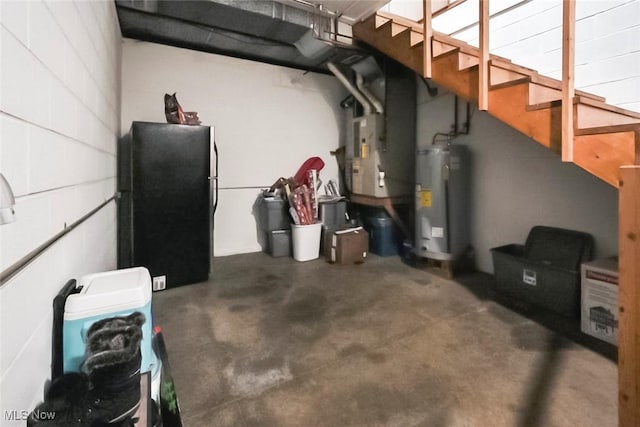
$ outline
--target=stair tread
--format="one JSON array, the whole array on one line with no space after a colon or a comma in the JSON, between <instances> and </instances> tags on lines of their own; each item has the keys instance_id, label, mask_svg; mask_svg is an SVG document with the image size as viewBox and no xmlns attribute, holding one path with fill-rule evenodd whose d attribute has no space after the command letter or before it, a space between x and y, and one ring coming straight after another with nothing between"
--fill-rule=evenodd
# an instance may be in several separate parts
<instances>
[{"instance_id":1,"label":"stair tread","mask_svg":"<svg viewBox=\"0 0 640 427\"><path fill-rule=\"evenodd\" d=\"M437 31L433 31L433 38L438 41L459 48L462 52L470 54L477 56L479 55L479 49L459 40L458 40L443 33Z\"/></svg>"},{"instance_id":2,"label":"stair tread","mask_svg":"<svg viewBox=\"0 0 640 427\"><path fill-rule=\"evenodd\" d=\"M512 63L509 59L491 54L490 59L492 65L526 75L531 76L532 83L540 84L549 87L560 90L562 89L562 82L556 79L539 74L536 70L532 69ZM434 31L433 36L434 40L450 45L458 49L459 52L470 55L479 56L479 49L459 40L440 32ZM388 12L378 11L377 15L390 21L422 34L423 29L421 24L411 20ZM576 89L576 94L583 97L604 102L606 98ZM418 46L420 44L415 42L412 47Z\"/></svg>"},{"instance_id":3,"label":"stair tread","mask_svg":"<svg viewBox=\"0 0 640 427\"><path fill-rule=\"evenodd\" d=\"M619 125L599 126L583 128L575 129L574 134L577 136L588 135L603 134L607 134L625 132L633 132L640 131L640 123L636 124L623 124Z\"/></svg>"},{"instance_id":4,"label":"stair tread","mask_svg":"<svg viewBox=\"0 0 640 427\"><path fill-rule=\"evenodd\" d=\"M562 102L559 98L559 100L535 103L536 104L527 105L526 110L528 111L532 111L557 107L561 107L562 103Z\"/></svg>"},{"instance_id":5,"label":"stair tread","mask_svg":"<svg viewBox=\"0 0 640 427\"><path fill-rule=\"evenodd\" d=\"M640 112L636 112L631 110L627 110L620 107L614 106L602 101L578 95L574 99L574 104L582 104L587 105L612 112L632 118L637 118L640 122Z\"/></svg>"},{"instance_id":6,"label":"stair tread","mask_svg":"<svg viewBox=\"0 0 640 427\"><path fill-rule=\"evenodd\" d=\"M540 85L555 89L561 92L562 90L562 82L551 77L543 76L533 69L524 67L497 59L492 58L490 61L490 67L498 67L521 74L522 74L522 78L517 79L507 82L491 85L489 89L494 89L507 86L519 84L531 83ZM576 94L586 99L604 102L605 100L603 97L579 90L576 90Z\"/></svg>"},{"instance_id":7,"label":"stair tread","mask_svg":"<svg viewBox=\"0 0 640 427\"><path fill-rule=\"evenodd\" d=\"M412 48L414 46L410 43L412 42L411 31L409 28L405 28L405 30L395 35L394 38L395 38L401 41L404 45L408 45Z\"/></svg>"},{"instance_id":8,"label":"stair tread","mask_svg":"<svg viewBox=\"0 0 640 427\"><path fill-rule=\"evenodd\" d=\"M375 28L379 28L382 25L390 21L390 19L379 15L373 15L367 20L373 20Z\"/></svg>"},{"instance_id":9,"label":"stair tread","mask_svg":"<svg viewBox=\"0 0 640 427\"><path fill-rule=\"evenodd\" d=\"M536 70L515 64L508 59L496 55L490 54L490 65L516 72L531 77L531 82L560 90L562 89L562 82L553 78L539 74ZM462 53L479 56L479 49L446 35L438 32L434 32L434 39L440 42L454 46ZM604 102L606 98L576 89L576 94L585 97Z\"/></svg>"},{"instance_id":10,"label":"stair tread","mask_svg":"<svg viewBox=\"0 0 640 427\"><path fill-rule=\"evenodd\" d=\"M376 27L376 32L384 32L382 31L388 32L391 36L392 32L393 21L390 20Z\"/></svg>"},{"instance_id":11,"label":"stair tread","mask_svg":"<svg viewBox=\"0 0 640 427\"><path fill-rule=\"evenodd\" d=\"M527 84L531 82L531 77L529 76L523 76L523 77L513 80L496 84L491 85L489 86L489 90L493 90L511 86L522 84Z\"/></svg>"},{"instance_id":12,"label":"stair tread","mask_svg":"<svg viewBox=\"0 0 640 427\"><path fill-rule=\"evenodd\" d=\"M451 46L457 48L459 48L461 52L471 55L475 56L479 56L479 49L466 43L451 37L443 33L438 32L434 30L433 35L434 40ZM490 60L499 61L506 64L511 64L511 61L508 59L494 54L490 54Z\"/></svg>"},{"instance_id":13,"label":"stair tread","mask_svg":"<svg viewBox=\"0 0 640 427\"><path fill-rule=\"evenodd\" d=\"M505 62L499 59L491 59L490 65L505 69L530 76L532 83L538 84L562 91L562 82L554 78L542 75L535 70L509 62ZM579 90L575 90L576 94L582 97L599 101L604 102L606 99L600 96Z\"/></svg>"},{"instance_id":14,"label":"stair tread","mask_svg":"<svg viewBox=\"0 0 640 427\"><path fill-rule=\"evenodd\" d=\"M537 71L533 69L516 64L514 64L510 61L505 61L501 58L492 58L490 61L491 65L495 66L509 70L533 76L534 75L539 75Z\"/></svg>"},{"instance_id":15,"label":"stair tread","mask_svg":"<svg viewBox=\"0 0 640 427\"><path fill-rule=\"evenodd\" d=\"M393 21L397 24L402 25L422 34L423 32L423 25L417 22L388 12L378 11L377 15L383 18L388 19Z\"/></svg>"},{"instance_id":16,"label":"stair tread","mask_svg":"<svg viewBox=\"0 0 640 427\"><path fill-rule=\"evenodd\" d=\"M395 36L401 32L410 31L410 29L404 26L391 21L392 23L392 36Z\"/></svg>"},{"instance_id":17,"label":"stair tread","mask_svg":"<svg viewBox=\"0 0 640 427\"><path fill-rule=\"evenodd\" d=\"M479 55L479 49L464 42L440 32L433 31L433 38L438 41L459 48L461 52L472 55L477 56ZM386 12L378 11L378 16L391 21L397 25L403 26L421 35L423 34L423 28L421 24L403 17ZM505 63L511 63L510 59L491 54L491 59L499 60Z\"/></svg>"}]
</instances>

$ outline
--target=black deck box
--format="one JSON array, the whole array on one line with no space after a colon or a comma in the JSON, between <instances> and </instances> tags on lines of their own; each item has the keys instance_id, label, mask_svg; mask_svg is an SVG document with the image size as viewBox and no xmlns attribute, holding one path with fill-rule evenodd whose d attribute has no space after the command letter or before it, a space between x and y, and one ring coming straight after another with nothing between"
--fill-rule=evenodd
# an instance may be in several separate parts
<instances>
[{"instance_id":1,"label":"black deck box","mask_svg":"<svg viewBox=\"0 0 640 427\"><path fill-rule=\"evenodd\" d=\"M592 236L586 233L552 227L536 226L531 229L524 245L512 244L491 249L497 286L499 292L566 316L576 318L580 312L580 266L593 258L594 242Z\"/></svg>"}]
</instances>

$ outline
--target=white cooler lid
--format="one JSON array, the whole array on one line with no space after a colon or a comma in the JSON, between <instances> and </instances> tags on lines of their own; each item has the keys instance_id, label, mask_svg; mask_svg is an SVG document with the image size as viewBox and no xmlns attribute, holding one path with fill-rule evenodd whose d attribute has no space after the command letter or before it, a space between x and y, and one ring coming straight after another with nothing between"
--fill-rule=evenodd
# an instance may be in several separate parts
<instances>
[{"instance_id":1,"label":"white cooler lid","mask_svg":"<svg viewBox=\"0 0 640 427\"><path fill-rule=\"evenodd\" d=\"M65 319L72 320L124 310L139 308L151 301L152 288L149 271L144 266L126 269L97 273L84 276L79 280L78 285L82 287L80 293L69 295L65 304Z\"/></svg>"}]
</instances>

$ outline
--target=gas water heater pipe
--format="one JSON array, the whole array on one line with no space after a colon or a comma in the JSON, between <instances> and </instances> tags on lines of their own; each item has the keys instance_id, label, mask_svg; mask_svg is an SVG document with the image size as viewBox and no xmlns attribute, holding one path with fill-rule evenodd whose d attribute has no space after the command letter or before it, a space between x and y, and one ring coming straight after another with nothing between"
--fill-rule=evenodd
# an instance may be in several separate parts
<instances>
[{"instance_id":1,"label":"gas water heater pipe","mask_svg":"<svg viewBox=\"0 0 640 427\"><path fill-rule=\"evenodd\" d=\"M364 94L354 86L349 80L332 62L328 62L327 65L328 68L356 99L363 107L365 114L371 114L372 108L369 102Z\"/></svg>"}]
</instances>

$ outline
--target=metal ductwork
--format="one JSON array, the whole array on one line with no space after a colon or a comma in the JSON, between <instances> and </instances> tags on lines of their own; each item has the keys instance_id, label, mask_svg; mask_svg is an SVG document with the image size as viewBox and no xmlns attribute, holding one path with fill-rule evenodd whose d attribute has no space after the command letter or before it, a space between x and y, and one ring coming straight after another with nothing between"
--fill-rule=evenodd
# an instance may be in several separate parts
<instances>
[{"instance_id":1,"label":"metal ductwork","mask_svg":"<svg viewBox=\"0 0 640 427\"><path fill-rule=\"evenodd\" d=\"M350 65L356 76L356 84L358 88L374 107L377 114L384 114L383 102L375 95L371 91L367 86L366 83L370 83L385 77L383 72L375 58L373 56L369 56Z\"/></svg>"},{"instance_id":2,"label":"metal ductwork","mask_svg":"<svg viewBox=\"0 0 640 427\"><path fill-rule=\"evenodd\" d=\"M368 88L366 84L384 78L384 74L372 56L368 56L364 58L359 58L355 61L343 61L342 64L347 65L355 77L355 87L349 78L333 63L327 63L329 69L356 99L363 107L365 114L384 114L384 109L383 102Z\"/></svg>"},{"instance_id":3,"label":"metal ductwork","mask_svg":"<svg viewBox=\"0 0 640 427\"><path fill-rule=\"evenodd\" d=\"M335 64L330 62L326 64L328 68L345 87L363 107L365 114L371 114L372 108L367 98L358 88L354 86L351 82L338 68Z\"/></svg>"},{"instance_id":4,"label":"metal ductwork","mask_svg":"<svg viewBox=\"0 0 640 427\"><path fill-rule=\"evenodd\" d=\"M330 61L339 63L349 57L351 62L366 58L367 53L360 48L334 40L338 16L310 3L290 0L285 3L273 1L222 0L206 1L178 0L115 0L122 36L140 40L264 62L312 71L327 73L326 63Z\"/></svg>"},{"instance_id":5,"label":"metal ductwork","mask_svg":"<svg viewBox=\"0 0 640 427\"><path fill-rule=\"evenodd\" d=\"M356 86L360 91L373 106L375 110L375 113L380 114L384 114L384 108L381 101L364 85L364 79L361 74L355 71L356 79Z\"/></svg>"}]
</instances>

